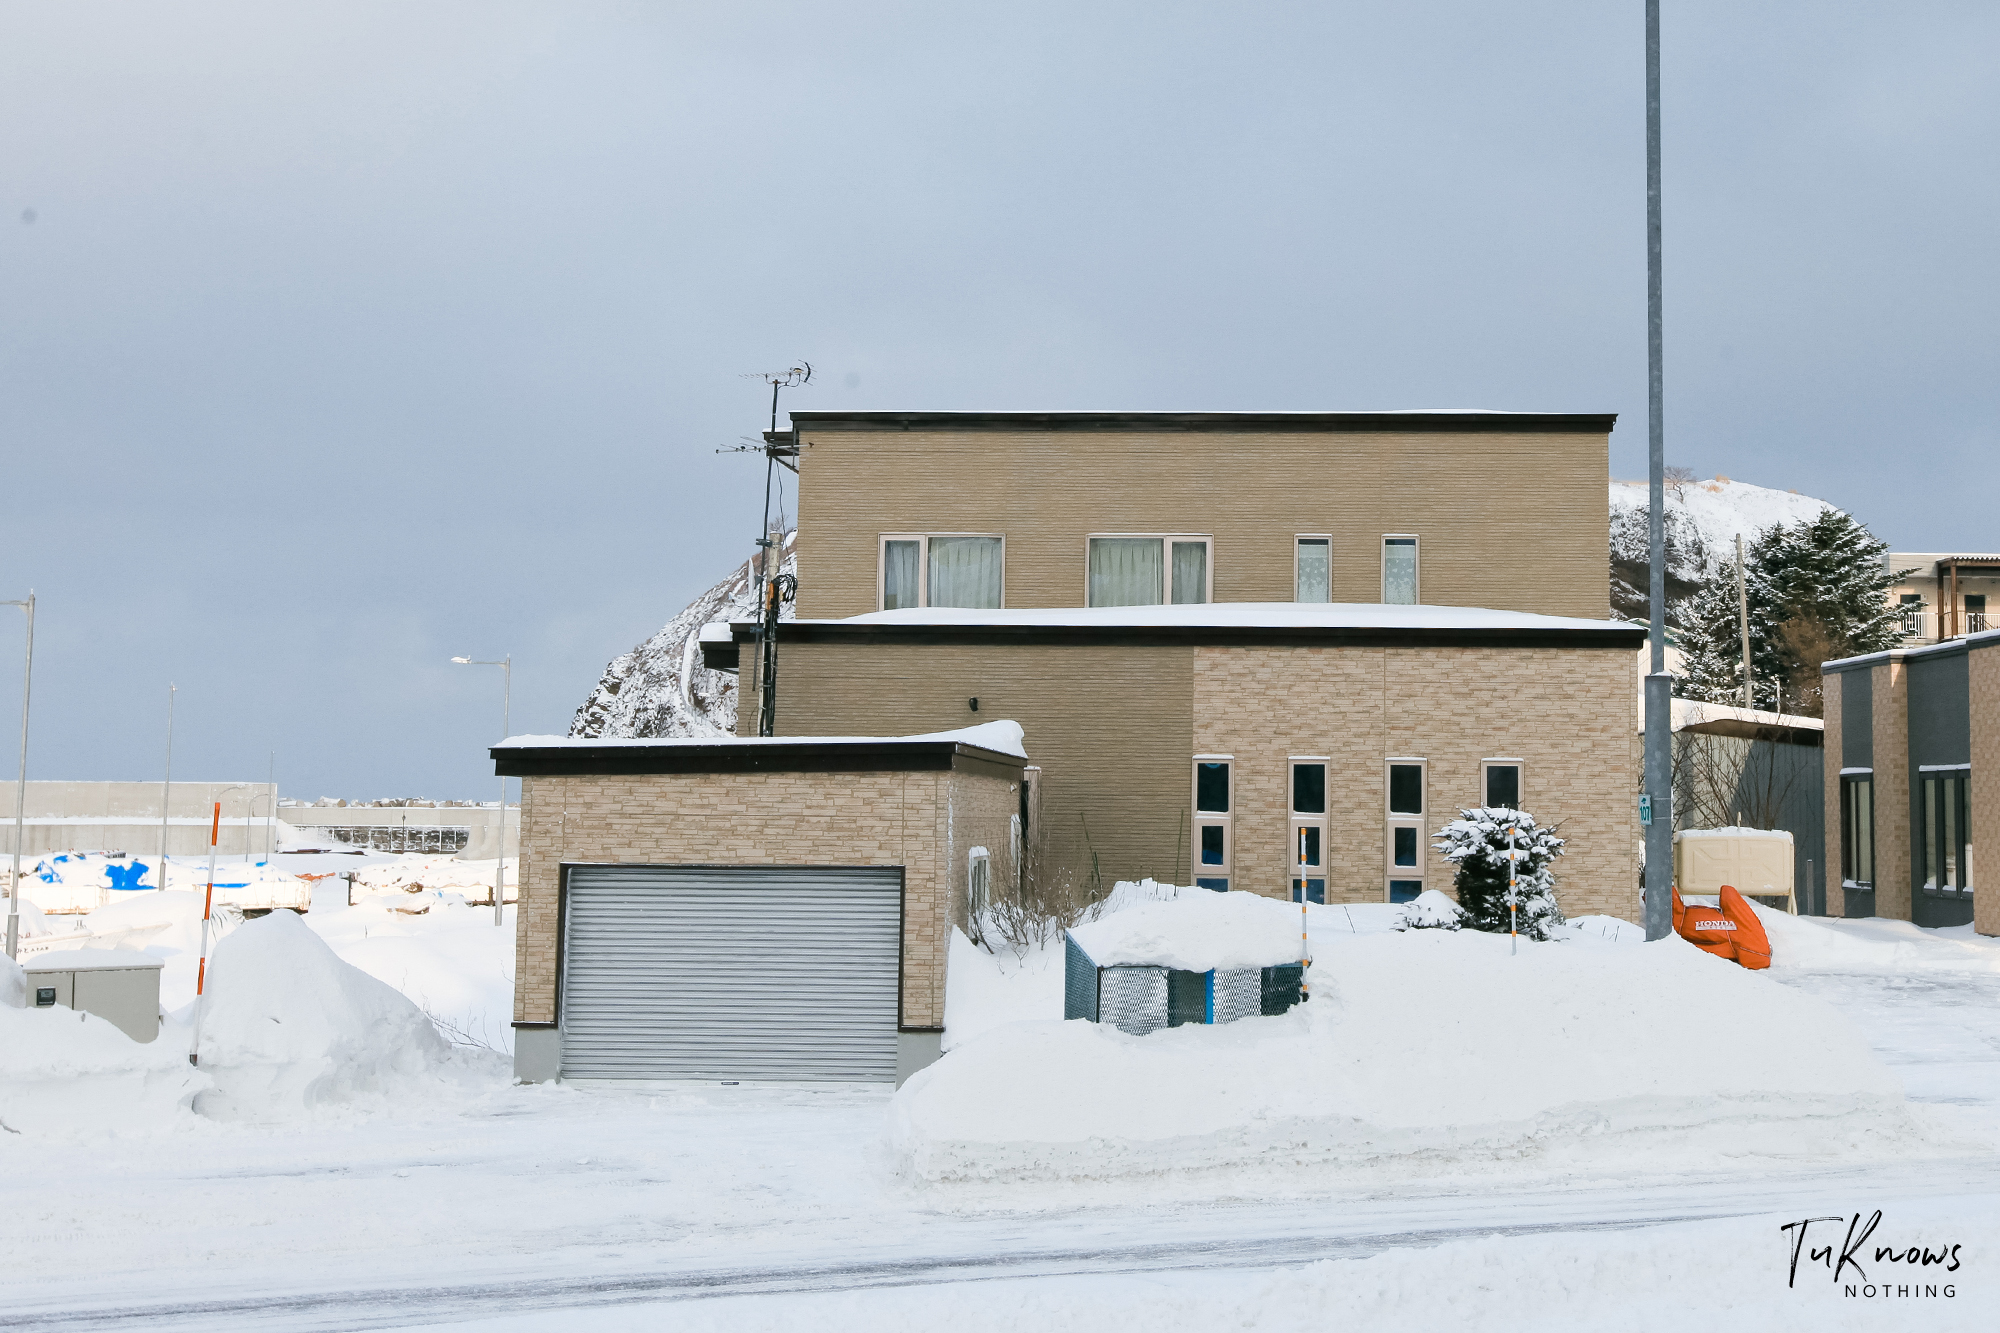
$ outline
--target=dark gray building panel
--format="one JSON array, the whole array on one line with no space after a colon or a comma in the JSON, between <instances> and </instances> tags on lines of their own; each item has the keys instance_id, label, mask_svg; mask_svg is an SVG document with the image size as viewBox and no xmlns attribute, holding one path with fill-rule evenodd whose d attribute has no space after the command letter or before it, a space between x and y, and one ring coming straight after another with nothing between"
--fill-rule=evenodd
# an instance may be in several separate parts
<instances>
[{"instance_id":1,"label":"dark gray building panel","mask_svg":"<svg viewBox=\"0 0 2000 1333\"><path fill-rule=\"evenodd\" d=\"M1872 689L1872 670L1842 671L1840 685L1842 738L1840 764L1842 768L1873 768L1872 741L1873 730Z\"/></svg>"},{"instance_id":2,"label":"dark gray building panel","mask_svg":"<svg viewBox=\"0 0 2000 1333\"><path fill-rule=\"evenodd\" d=\"M1969 764L1971 755L1969 665L1965 652L1927 655L1908 661L1909 758L1912 772L1924 764L1933 766Z\"/></svg>"}]
</instances>

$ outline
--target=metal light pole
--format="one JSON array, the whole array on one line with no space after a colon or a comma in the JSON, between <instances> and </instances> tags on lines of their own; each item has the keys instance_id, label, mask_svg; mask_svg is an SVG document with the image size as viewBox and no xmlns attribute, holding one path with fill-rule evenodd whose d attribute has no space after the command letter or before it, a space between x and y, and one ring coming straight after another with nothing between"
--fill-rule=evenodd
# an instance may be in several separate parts
<instances>
[{"instance_id":1,"label":"metal light pole","mask_svg":"<svg viewBox=\"0 0 2000 1333\"><path fill-rule=\"evenodd\" d=\"M507 778L500 777L499 830L494 892L494 923L496 927L503 925L504 900L506 804ZM469 665L497 665L503 668L503 722L502 741L508 736L511 726L511 654L499 660L475 660L468 657L455 657L451 660L454 664Z\"/></svg>"},{"instance_id":2,"label":"metal light pole","mask_svg":"<svg viewBox=\"0 0 2000 1333\"><path fill-rule=\"evenodd\" d=\"M174 701L177 687L170 681L169 692L169 709L167 723L166 764L163 785L161 838L157 880L157 891L164 892L167 888L167 869L169 849L169 827Z\"/></svg>"},{"instance_id":3,"label":"metal light pole","mask_svg":"<svg viewBox=\"0 0 2000 1333\"><path fill-rule=\"evenodd\" d=\"M1645 853L1644 923L1647 940L1663 939L1671 932L1672 843L1671 738L1671 677L1665 663L1666 608L1664 519L1663 328L1661 214L1661 127L1659 0L1645 0L1649 403L1649 542L1650 670L1645 687L1644 827Z\"/></svg>"},{"instance_id":4,"label":"metal light pole","mask_svg":"<svg viewBox=\"0 0 2000 1333\"><path fill-rule=\"evenodd\" d=\"M20 753L12 866L6 936L6 952L10 959L17 958L21 892L20 863L24 830L25 790L28 744L35 601L32 590L25 600L12 600L3 604L23 607L26 614L26 637Z\"/></svg>"}]
</instances>

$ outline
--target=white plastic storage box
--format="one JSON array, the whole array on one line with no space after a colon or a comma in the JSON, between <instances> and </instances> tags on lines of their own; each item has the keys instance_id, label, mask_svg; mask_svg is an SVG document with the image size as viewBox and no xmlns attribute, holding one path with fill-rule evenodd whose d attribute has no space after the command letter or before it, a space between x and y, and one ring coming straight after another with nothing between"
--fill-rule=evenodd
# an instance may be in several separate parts
<instances>
[{"instance_id":1,"label":"white plastic storage box","mask_svg":"<svg viewBox=\"0 0 2000 1333\"><path fill-rule=\"evenodd\" d=\"M162 962L157 958L132 950L80 949L45 953L24 962L29 1007L44 1008L60 1006L103 1017L138 1042L151 1042L157 1037L160 1025L159 993Z\"/></svg>"},{"instance_id":2,"label":"white plastic storage box","mask_svg":"<svg viewBox=\"0 0 2000 1333\"><path fill-rule=\"evenodd\" d=\"M1682 895L1715 895L1725 885L1765 906L1796 913L1793 878L1794 839L1790 831L1727 827L1708 830L1688 830L1675 834L1675 883Z\"/></svg>"}]
</instances>

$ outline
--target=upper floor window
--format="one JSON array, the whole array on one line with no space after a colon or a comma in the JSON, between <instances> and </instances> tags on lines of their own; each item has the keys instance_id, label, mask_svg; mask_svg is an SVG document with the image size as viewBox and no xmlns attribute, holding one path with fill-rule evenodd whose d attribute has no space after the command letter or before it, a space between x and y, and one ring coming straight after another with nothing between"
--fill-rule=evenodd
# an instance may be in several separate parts
<instances>
[{"instance_id":1,"label":"upper floor window","mask_svg":"<svg viewBox=\"0 0 2000 1333\"><path fill-rule=\"evenodd\" d=\"M1295 540L1295 601L1302 603L1331 603L1331 550L1330 537L1325 535L1301 535Z\"/></svg>"},{"instance_id":2,"label":"upper floor window","mask_svg":"<svg viewBox=\"0 0 2000 1333\"><path fill-rule=\"evenodd\" d=\"M1382 573L1382 603L1417 605L1420 599L1418 552L1418 538L1413 535L1388 535L1383 538Z\"/></svg>"},{"instance_id":3,"label":"upper floor window","mask_svg":"<svg viewBox=\"0 0 2000 1333\"><path fill-rule=\"evenodd\" d=\"M1210 601L1212 538L1194 535L1108 535L1088 538L1088 605L1098 607L1174 604L1204 604Z\"/></svg>"},{"instance_id":4,"label":"upper floor window","mask_svg":"<svg viewBox=\"0 0 2000 1333\"><path fill-rule=\"evenodd\" d=\"M880 603L883 610L911 609L925 606L982 609L1000 608L1004 603L1004 540L1001 536L962 534L897 535L882 538Z\"/></svg>"}]
</instances>

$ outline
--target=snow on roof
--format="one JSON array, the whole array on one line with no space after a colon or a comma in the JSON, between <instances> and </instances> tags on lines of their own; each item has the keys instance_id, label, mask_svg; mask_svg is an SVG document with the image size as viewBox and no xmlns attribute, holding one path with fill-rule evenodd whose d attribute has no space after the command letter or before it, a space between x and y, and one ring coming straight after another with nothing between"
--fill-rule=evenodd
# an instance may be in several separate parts
<instances>
[{"instance_id":1,"label":"snow on roof","mask_svg":"<svg viewBox=\"0 0 2000 1333\"><path fill-rule=\"evenodd\" d=\"M32 972L160 968L164 965L159 957L134 950L85 948L42 953L23 963L24 970Z\"/></svg>"},{"instance_id":2,"label":"snow on roof","mask_svg":"<svg viewBox=\"0 0 2000 1333\"><path fill-rule=\"evenodd\" d=\"M712 621L701 625L699 632L699 642L704 643L728 643L732 641L732 632L729 623L725 621Z\"/></svg>"},{"instance_id":3,"label":"snow on roof","mask_svg":"<svg viewBox=\"0 0 2000 1333\"><path fill-rule=\"evenodd\" d=\"M1783 714L1712 702L1675 698L1671 700L1673 729L1679 730L1691 725L1719 721L1736 721L1755 725L1824 731L1824 723L1822 719L1793 714Z\"/></svg>"},{"instance_id":4,"label":"snow on roof","mask_svg":"<svg viewBox=\"0 0 2000 1333\"><path fill-rule=\"evenodd\" d=\"M803 624L942 626L1165 627L1283 629L1495 629L1630 632L1636 627L1629 623L1467 607L1365 603L1226 602L1191 605L985 609L927 608L874 612L838 620L796 622Z\"/></svg>"},{"instance_id":5,"label":"snow on roof","mask_svg":"<svg viewBox=\"0 0 2000 1333\"><path fill-rule=\"evenodd\" d=\"M651 738L596 738L528 734L510 737L498 743L494 749L591 749L617 747L743 747L803 745L871 745L889 741L924 742L954 742L1026 760L1023 728L1012 720L998 720L959 729L930 733L896 736L655 737Z\"/></svg>"},{"instance_id":6,"label":"snow on roof","mask_svg":"<svg viewBox=\"0 0 2000 1333\"><path fill-rule=\"evenodd\" d=\"M1301 917L1295 905L1241 890L1221 893L1193 889L1170 901L1146 903L1070 929L1069 935L1097 966L1148 965L1195 971L1224 967L1261 967L1301 961Z\"/></svg>"}]
</instances>

